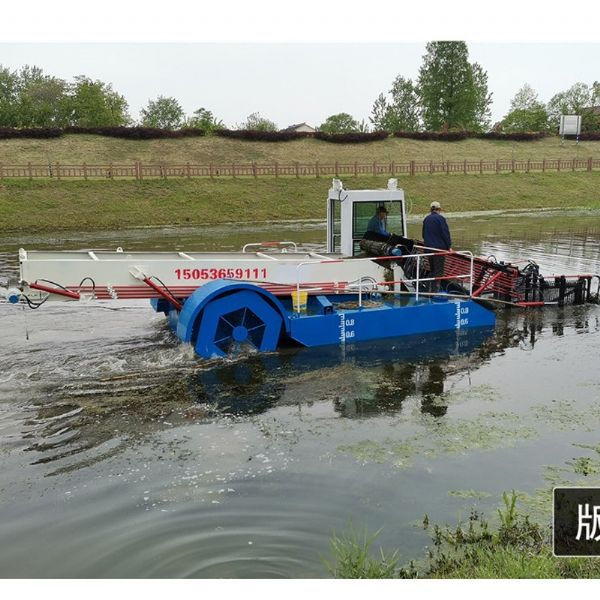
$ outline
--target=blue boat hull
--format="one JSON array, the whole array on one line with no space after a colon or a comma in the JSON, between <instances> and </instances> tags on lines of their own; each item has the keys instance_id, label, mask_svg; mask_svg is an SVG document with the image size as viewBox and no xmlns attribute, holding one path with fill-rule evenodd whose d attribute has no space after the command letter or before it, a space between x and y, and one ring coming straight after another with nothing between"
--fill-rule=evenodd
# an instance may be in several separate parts
<instances>
[{"instance_id":1,"label":"blue boat hull","mask_svg":"<svg viewBox=\"0 0 600 600\"><path fill-rule=\"evenodd\" d=\"M183 342L192 344L199 355L206 358L226 356L243 346L263 352L276 351L282 344L294 343L307 347L353 344L367 341L477 328L489 328L495 326L495 313L470 299L450 298L443 294L430 299L408 297L388 300L374 293L359 307L357 295L332 295L310 296L305 311L297 312L293 309L291 298L280 299L254 284L216 281L199 288L185 302L180 313L165 300L152 300L154 309L165 313L172 329Z\"/></svg>"}]
</instances>

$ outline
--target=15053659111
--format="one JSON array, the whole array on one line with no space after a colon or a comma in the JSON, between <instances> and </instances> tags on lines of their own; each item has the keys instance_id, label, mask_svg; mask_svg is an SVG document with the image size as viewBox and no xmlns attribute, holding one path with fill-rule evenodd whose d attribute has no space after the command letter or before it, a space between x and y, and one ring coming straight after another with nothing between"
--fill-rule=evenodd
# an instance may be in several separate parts
<instances>
[{"instance_id":1,"label":"15053659111","mask_svg":"<svg viewBox=\"0 0 600 600\"><path fill-rule=\"evenodd\" d=\"M175 276L177 280L205 280L228 279L267 279L267 268L245 268L221 267L219 268L191 268L175 269Z\"/></svg>"}]
</instances>

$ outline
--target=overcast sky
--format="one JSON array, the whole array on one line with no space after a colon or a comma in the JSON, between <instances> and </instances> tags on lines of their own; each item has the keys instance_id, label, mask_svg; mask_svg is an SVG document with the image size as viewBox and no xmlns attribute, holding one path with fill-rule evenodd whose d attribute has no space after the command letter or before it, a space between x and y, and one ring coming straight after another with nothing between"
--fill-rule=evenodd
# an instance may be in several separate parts
<instances>
[{"instance_id":1,"label":"overcast sky","mask_svg":"<svg viewBox=\"0 0 600 600\"><path fill-rule=\"evenodd\" d=\"M159 95L176 97L188 115L201 106L209 109L230 127L243 122L250 113L259 112L282 128L302 121L318 127L329 115L343 111L367 121L377 95L388 90L397 75L416 79L427 41L438 39L466 39L472 61L479 62L489 75L489 89L493 94L492 123L507 113L511 98L526 81L536 89L542 101L580 81L590 84L600 79L600 1L580 0L572 10L557 0L504 0L501 5L471 0L404 2L397 0L303 0L302 4L273 0L224 0L205 2L198 0L147 0L143 3L126 0L105 0L99 5L72 0L29 0L26 16L20 3L4 3L0 36L0 64L15 70L26 64L41 66L45 72L69 80L80 73L109 83L128 100L132 117L138 118L140 109Z\"/></svg>"},{"instance_id":2,"label":"overcast sky","mask_svg":"<svg viewBox=\"0 0 600 600\"><path fill-rule=\"evenodd\" d=\"M115 90L124 95L129 103L131 115L136 118L141 108L159 95L172 96L178 99L187 114L202 106L211 110L230 127L243 122L250 113L259 112L283 128L293 123L305 122L317 126L333 113L346 112L358 119L368 119L374 101L380 92L386 92L397 75L415 79L425 51L425 43L391 44L356 43L352 44L260 44L86 43L24 44L0 44L0 64L15 70L26 64L40 66L48 73L69 80L80 74L112 83ZM600 79L600 44L528 44L470 43L470 60L479 62L489 74L489 89L493 94L492 121L500 120L508 110L511 97L526 81L535 88L543 101L579 81L589 84Z\"/></svg>"}]
</instances>

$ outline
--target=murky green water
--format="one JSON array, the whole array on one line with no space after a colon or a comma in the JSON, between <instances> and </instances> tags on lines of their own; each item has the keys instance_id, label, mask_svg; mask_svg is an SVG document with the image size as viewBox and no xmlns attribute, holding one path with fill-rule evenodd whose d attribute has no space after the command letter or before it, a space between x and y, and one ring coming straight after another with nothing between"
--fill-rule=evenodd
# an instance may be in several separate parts
<instances>
[{"instance_id":1,"label":"murky green water","mask_svg":"<svg viewBox=\"0 0 600 600\"><path fill-rule=\"evenodd\" d=\"M140 301L115 310L111 305L47 305L35 312L0 304L0 577L325 577L329 535L353 525L381 531L380 543L401 550L403 560L421 557L430 538L417 525L426 513L432 521L453 523L475 506L492 512L504 490L522 490L524 505L544 520L551 512L545 492L556 482L600 483L600 307L589 306L500 313L495 331L390 341L354 347L287 351L230 362L202 361L177 342L161 318ZM536 260L544 273L600 272L600 212L589 212L449 216L456 247L509 259ZM258 227L233 226L205 229L168 229L35 237L0 236L0 275L16 270L16 248L103 248L203 250L236 249L250 241L287 238L320 250L325 235L323 222ZM412 220L410 234L418 235L419 220Z\"/></svg>"}]
</instances>

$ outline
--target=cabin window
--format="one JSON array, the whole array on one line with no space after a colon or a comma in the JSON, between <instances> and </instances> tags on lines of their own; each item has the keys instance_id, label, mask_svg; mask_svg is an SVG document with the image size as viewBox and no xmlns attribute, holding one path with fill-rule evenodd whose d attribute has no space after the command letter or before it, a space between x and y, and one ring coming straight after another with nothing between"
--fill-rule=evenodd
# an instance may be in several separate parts
<instances>
[{"instance_id":1,"label":"cabin window","mask_svg":"<svg viewBox=\"0 0 600 600\"><path fill-rule=\"evenodd\" d=\"M338 200L330 199L329 208L330 213L329 218L331 225L329 245L330 252L341 253L341 202Z\"/></svg>"},{"instance_id":2,"label":"cabin window","mask_svg":"<svg viewBox=\"0 0 600 600\"><path fill-rule=\"evenodd\" d=\"M387 202L375 201L370 202L358 202L353 205L353 229L352 233L353 241L359 241L364 235L367 229L369 221L376 213L377 207L384 205L388 211L387 217L385 221L385 228L389 233L393 232L399 235L404 235L402 207L402 202L398 201Z\"/></svg>"}]
</instances>

